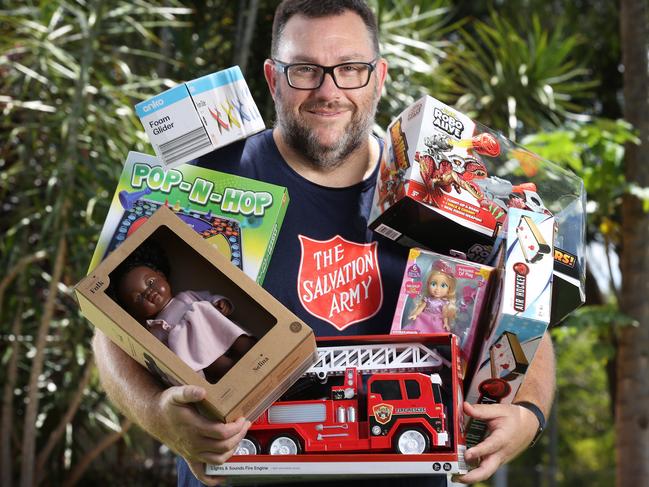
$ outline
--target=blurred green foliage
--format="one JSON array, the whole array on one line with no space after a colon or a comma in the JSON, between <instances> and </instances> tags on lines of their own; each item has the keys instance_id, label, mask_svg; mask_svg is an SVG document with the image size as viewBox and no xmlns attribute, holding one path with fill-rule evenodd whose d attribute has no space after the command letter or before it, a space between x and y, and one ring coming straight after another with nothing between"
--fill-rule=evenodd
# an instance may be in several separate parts
<instances>
[{"instance_id":1,"label":"blurred green foliage","mask_svg":"<svg viewBox=\"0 0 649 487\"><path fill-rule=\"evenodd\" d=\"M5 136L0 141L0 378L4 388L3 413L9 413L12 428L1 437L11 449L11 472L2 472L16 483L22 464L35 462L23 452L24 438L33 433L41 466L34 483L60 484L80 478L82 483L110 481L120 485L173 484L173 456L135 428L123 433L124 419L107 401L93 373L84 381L84 369L91 361L89 343L93 330L78 313L72 287L84 275L127 152L133 150L152 153L132 105L181 81L222 69L241 59L247 60L246 79L268 125L272 124L273 110L261 67L268 54L272 15L278 0L94 1L67 0L0 2L0 128ZM589 194L589 237L613 250L619 239L619 202L625 190L644 195L644 189L627 186L622 171L623 144L635 140L631 128L615 119L619 114L616 93L619 88L616 7L612 0L567 3L538 1L494 2L500 12L486 4L445 0L370 0L378 15L382 38L381 50L390 63L390 76L377 119L378 131L417 97L428 93L521 140L532 150L582 176ZM554 332L559 358L558 424L559 428L557 481L566 487L587 479L589 485L609 485L613 466L613 431L605 369L613 345L610 323L626 323L614 305L585 308ZM509 469L513 485L539 485L530 473L550 464L549 434L538 447L527 452ZM252 6L257 8L250 50L243 49L243 37ZM115 433L124 435L124 441L105 447L91 464L88 455ZM54 259L64 240L67 246L62 274L55 276ZM53 318L45 324L46 341L40 346L37 339L48 306L53 306ZM35 428L23 421L29 403L38 405ZM69 422L60 423L78 394L82 397ZM29 380L38 356L44 360L32 388ZM40 457L49 438L60 433L50 454ZM56 293L51 294L49 285L54 277Z\"/></svg>"}]
</instances>

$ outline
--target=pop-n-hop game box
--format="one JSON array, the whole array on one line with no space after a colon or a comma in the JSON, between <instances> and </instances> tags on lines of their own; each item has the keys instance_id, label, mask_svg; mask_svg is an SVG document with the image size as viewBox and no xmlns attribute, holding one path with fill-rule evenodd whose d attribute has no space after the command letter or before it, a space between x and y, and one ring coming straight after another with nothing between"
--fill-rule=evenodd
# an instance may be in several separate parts
<instances>
[{"instance_id":1,"label":"pop-n-hop game box","mask_svg":"<svg viewBox=\"0 0 649 487\"><path fill-rule=\"evenodd\" d=\"M498 267L502 269L502 276L496 286L496 292L487 311L490 320L485 337L477 354L476 369L465 388L467 401L471 403L510 403L514 399L550 321L551 313L551 294L557 290L553 288L553 253L552 244L555 224L553 216L517 209L510 209L505 239L500 250ZM471 419L466 431L467 442L469 446L480 442L486 431L485 423Z\"/></svg>"},{"instance_id":2,"label":"pop-n-hop game box","mask_svg":"<svg viewBox=\"0 0 649 487\"><path fill-rule=\"evenodd\" d=\"M240 417L254 419L280 396L315 360L316 345L313 331L187 225L170 209L162 206L76 286L75 291L82 312L87 319L134 359L169 385L194 384L204 387L208 393L201 406L206 415L219 421L231 422ZM216 317L211 301L193 302L190 309L173 319L165 315L166 326L156 327L163 319L159 313L151 322L135 319L128 301L132 289L121 287L126 275L120 270L127 266L131 270L143 265L142 252L156 255L165 254L168 269L162 270L175 301L170 301L163 310L178 306L178 297L191 292L225 297L230 301L231 310ZM242 351L229 349L221 356L210 358L203 368L208 350L202 350L194 337L211 341L224 334L223 315L239 328L235 336L247 336L253 344ZM153 302L165 293L154 278L146 277L148 295L143 291L141 300ZM205 371L224 356L235 364L213 380ZM158 334L160 329L169 331L166 338Z\"/></svg>"},{"instance_id":3,"label":"pop-n-hop game box","mask_svg":"<svg viewBox=\"0 0 649 487\"><path fill-rule=\"evenodd\" d=\"M557 226L554 243L554 271L555 275L551 323L557 323L585 300L585 194L582 181L572 173L541 158L509 140L502 135L427 95L402 112L387 128L385 148L370 218L370 229L410 247L423 247L447 255L452 250L462 252L469 260L485 263L493 251L494 243L505 224L509 209L517 208L554 216Z\"/></svg>"},{"instance_id":4,"label":"pop-n-hop game box","mask_svg":"<svg viewBox=\"0 0 649 487\"><path fill-rule=\"evenodd\" d=\"M480 325L487 317L482 312L488 295L489 285L494 269L489 266L443 255L417 248L410 249L390 334L440 333L449 332L458 335L463 376L467 371L476 340L480 333Z\"/></svg>"},{"instance_id":5,"label":"pop-n-hop game box","mask_svg":"<svg viewBox=\"0 0 649 487\"><path fill-rule=\"evenodd\" d=\"M158 157L164 165L171 167L190 161L202 155L263 130L265 126L239 67L235 66L176 86L160 94L139 103L135 107L136 112Z\"/></svg>"},{"instance_id":6,"label":"pop-n-hop game box","mask_svg":"<svg viewBox=\"0 0 649 487\"><path fill-rule=\"evenodd\" d=\"M132 151L128 155L90 265L90 270L94 269L105 256L116 248L161 206L166 206L172 209L180 219L193 228L203 239L212 244L235 265L258 283L262 283L289 200L288 191L283 187L190 165L183 165L170 169L162 165L156 157Z\"/></svg>"},{"instance_id":7,"label":"pop-n-hop game box","mask_svg":"<svg viewBox=\"0 0 649 487\"><path fill-rule=\"evenodd\" d=\"M226 475L231 483L263 482L287 482L291 480L332 480L353 477L375 477L465 473L462 403L463 397L457 336L447 334L386 335L318 338L318 359L299 381L254 422L232 458L222 465L207 465L207 474Z\"/></svg>"}]
</instances>

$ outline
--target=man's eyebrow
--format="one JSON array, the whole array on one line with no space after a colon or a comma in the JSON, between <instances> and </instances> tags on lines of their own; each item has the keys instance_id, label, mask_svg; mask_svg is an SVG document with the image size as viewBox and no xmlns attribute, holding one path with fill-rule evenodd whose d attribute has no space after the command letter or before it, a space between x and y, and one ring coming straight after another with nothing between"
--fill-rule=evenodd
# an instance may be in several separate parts
<instances>
[{"instance_id":1,"label":"man's eyebrow","mask_svg":"<svg viewBox=\"0 0 649 487\"><path fill-rule=\"evenodd\" d=\"M367 62L365 54L357 53L343 55L338 58L335 64L349 62ZM301 63L316 64L320 64L315 57L308 55L298 55L293 57L295 58L290 63Z\"/></svg>"}]
</instances>

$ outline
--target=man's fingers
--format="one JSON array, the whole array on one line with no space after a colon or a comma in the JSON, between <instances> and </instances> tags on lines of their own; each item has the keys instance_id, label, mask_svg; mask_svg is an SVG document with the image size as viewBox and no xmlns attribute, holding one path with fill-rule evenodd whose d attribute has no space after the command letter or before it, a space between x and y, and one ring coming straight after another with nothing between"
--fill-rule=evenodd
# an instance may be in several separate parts
<instances>
[{"instance_id":1,"label":"man's fingers","mask_svg":"<svg viewBox=\"0 0 649 487\"><path fill-rule=\"evenodd\" d=\"M485 480L492 476L497 470L501 463L497 456L498 455L490 455L481 459L480 465L465 475L454 477L453 481L469 484Z\"/></svg>"},{"instance_id":2,"label":"man's fingers","mask_svg":"<svg viewBox=\"0 0 649 487\"><path fill-rule=\"evenodd\" d=\"M212 440L225 440L239 435L242 437L250 426L250 422L244 418L240 418L236 421L231 423L212 423L214 422L207 423L205 427L201 431L201 435ZM241 435L242 431L243 435Z\"/></svg>"},{"instance_id":3,"label":"man's fingers","mask_svg":"<svg viewBox=\"0 0 649 487\"><path fill-rule=\"evenodd\" d=\"M186 460L189 467L194 476L204 484L211 487L220 485L226 479L223 477L213 476L205 474L205 464L201 462L195 461L190 461Z\"/></svg>"},{"instance_id":4,"label":"man's fingers","mask_svg":"<svg viewBox=\"0 0 649 487\"><path fill-rule=\"evenodd\" d=\"M187 384L186 386L178 386L168 389L172 402L178 405L183 405L198 402L205 398L206 392L204 388Z\"/></svg>"},{"instance_id":5,"label":"man's fingers","mask_svg":"<svg viewBox=\"0 0 649 487\"><path fill-rule=\"evenodd\" d=\"M471 404L465 401L464 406L464 412L469 416L476 419L485 420L489 420L499 418L506 414L506 410L499 404Z\"/></svg>"},{"instance_id":6,"label":"man's fingers","mask_svg":"<svg viewBox=\"0 0 649 487\"><path fill-rule=\"evenodd\" d=\"M504 446L506 440L502 436L501 432L497 430L495 432L487 437L481 442L466 451L465 455L466 461L472 462L482 458L484 458L501 450Z\"/></svg>"}]
</instances>

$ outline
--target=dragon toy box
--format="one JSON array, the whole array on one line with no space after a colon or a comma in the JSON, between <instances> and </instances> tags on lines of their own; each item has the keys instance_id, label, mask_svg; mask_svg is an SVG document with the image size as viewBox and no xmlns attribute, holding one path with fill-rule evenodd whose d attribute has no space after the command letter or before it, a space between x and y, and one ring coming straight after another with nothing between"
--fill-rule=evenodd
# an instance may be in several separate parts
<instances>
[{"instance_id":1,"label":"dragon toy box","mask_svg":"<svg viewBox=\"0 0 649 487\"><path fill-rule=\"evenodd\" d=\"M585 300L585 194L582 181L572 173L530 152L491 129L429 96L425 96L402 112L388 127L385 138L385 146L369 224L371 229L408 247L421 247L447 255L456 252L475 262L486 263L492 256L495 242L505 226L509 211L513 208L554 216L557 227L553 243L555 275L551 323L557 323Z\"/></svg>"},{"instance_id":2,"label":"dragon toy box","mask_svg":"<svg viewBox=\"0 0 649 487\"><path fill-rule=\"evenodd\" d=\"M90 270L94 269L105 256L114 250L161 206L169 207L204 239L212 244L236 266L258 283L262 283L289 200L288 191L282 187L190 165L183 165L170 169L162 165L156 157L136 152L130 152L126 161L90 265Z\"/></svg>"}]
</instances>

